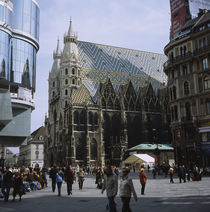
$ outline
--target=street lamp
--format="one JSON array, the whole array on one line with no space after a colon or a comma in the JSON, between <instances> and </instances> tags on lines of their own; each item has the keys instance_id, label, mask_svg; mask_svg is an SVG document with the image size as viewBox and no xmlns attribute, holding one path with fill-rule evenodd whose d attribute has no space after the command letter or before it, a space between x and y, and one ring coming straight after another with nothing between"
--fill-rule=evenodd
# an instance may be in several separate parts
<instances>
[{"instance_id":1,"label":"street lamp","mask_svg":"<svg viewBox=\"0 0 210 212\"><path fill-rule=\"evenodd\" d=\"M153 144L155 144L155 142L157 146L154 150L154 154L156 155L157 159L158 168L158 172L159 174L160 161L160 157L159 159L160 155L160 151L158 147L157 133L156 129L152 129L153 135ZM157 140L157 143L156 142Z\"/></svg>"}]
</instances>

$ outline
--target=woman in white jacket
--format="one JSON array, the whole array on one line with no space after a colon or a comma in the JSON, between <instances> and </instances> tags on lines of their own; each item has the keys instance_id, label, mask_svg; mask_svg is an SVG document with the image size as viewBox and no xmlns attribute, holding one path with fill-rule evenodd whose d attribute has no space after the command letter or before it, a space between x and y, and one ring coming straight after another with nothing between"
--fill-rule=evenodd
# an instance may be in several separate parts
<instances>
[{"instance_id":1,"label":"woman in white jacket","mask_svg":"<svg viewBox=\"0 0 210 212\"><path fill-rule=\"evenodd\" d=\"M123 212L131 212L130 206L129 205L131 197L131 195L132 193L135 200L136 201L137 201L137 197L133 184L132 179L129 178L128 175L130 171L128 168L123 168L122 171L122 175L120 183L120 197L123 204L122 211Z\"/></svg>"}]
</instances>

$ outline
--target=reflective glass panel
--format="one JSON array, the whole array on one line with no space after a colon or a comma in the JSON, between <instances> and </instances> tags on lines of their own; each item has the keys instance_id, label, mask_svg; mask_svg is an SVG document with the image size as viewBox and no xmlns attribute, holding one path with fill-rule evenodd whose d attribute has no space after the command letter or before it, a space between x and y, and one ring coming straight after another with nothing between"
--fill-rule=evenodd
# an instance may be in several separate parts
<instances>
[{"instance_id":1,"label":"reflective glass panel","mask_svg":"<svg viewBox=\"0 0 210 212\"><path fill-rule=\"evenodd\" d=\"M23 9L23 0L17 0L19 1L13 0L12 0L14 8L14 13L13 24L13 28L16 29L22 30L22 25Z\"/></svg>"},{"instance_id":2,"label":"reflective glass panel","mask_svg":"<svg viewBox=\"0 0 210 212\"><path fill-rule=\"evenodd\" d=\"M35 47L34 47L30 44L21 40L15 39L13 37L12 42L12 46L13 64L12 62L13 66L12 68L14 71L14 82L19 83L20 83L24 86L29 88L33 87L35 90L35 81L36 65L35 67L36 59L36 52Z\"/></svg>"},{"instance_id":3,"label":"reflective glass panel","mask_svg":"<svg viewBox=\"0 0 210 212\"><path fill-rule=\"evenodd\" d=\"M9 39L10 39L8 34L0 30L0 76L5 78L8 79L9 79L9 70L8 72L9 68Z\"/></svg>"},{"instance_id":4,"label":"reflective glass panel","mask_svg":"<svg viewBox=\"0 0 210 212\"><path fill-rule=\"evenodd\" d=\"M4 9L2 5L0 5L0 21L4 22L3 21L3 11Z\"/></svg>"}]
</instances>

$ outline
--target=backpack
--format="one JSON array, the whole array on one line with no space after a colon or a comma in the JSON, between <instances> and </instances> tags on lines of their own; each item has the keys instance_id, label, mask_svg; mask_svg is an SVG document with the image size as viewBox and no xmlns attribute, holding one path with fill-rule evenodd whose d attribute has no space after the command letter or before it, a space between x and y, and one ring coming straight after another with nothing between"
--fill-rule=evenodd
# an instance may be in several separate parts
<instances>
[{"instance_id":1,"label":"backpack","mask_svg":"<svg viewBox=\"0 0 210 212\"><path fill-rule=\"evenodd\" d=\"M59 172L56 177L56 184L58 182L62 182L63 180L61 176L60 177Z\"/></svg>"}]
</instances>

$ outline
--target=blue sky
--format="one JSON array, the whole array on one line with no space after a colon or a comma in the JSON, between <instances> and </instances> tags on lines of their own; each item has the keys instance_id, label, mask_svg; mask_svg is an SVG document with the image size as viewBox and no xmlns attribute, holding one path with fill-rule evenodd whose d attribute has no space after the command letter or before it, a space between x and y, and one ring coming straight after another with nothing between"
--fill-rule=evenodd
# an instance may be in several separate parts
<instances>
[{"instance_id":1,"label":"blue sky","mask_svg":"<svg viewBox=\"0 0 210 212\"><path fill-rule=\"evenodd\" d=\"M48 75L52 65L53 60L52 55L56 47L57 39L59 35L61 45L63 48L63 35L68 29L70 17L72 18L74 31L78 32L78 38L79 40L110 45L135 49L154 52L163 53L163 49L169 40L170 18L170 13L169 0L83 0L58 0L44 1L38 0L40 7L41 14L40 19L40 49L37 58L37 75L36 84L35 103L36 109L32 112L31 131L35 130L44 124L44 119L45 115L48 111Z\"/></svg>"},{"instance_id":2,"label":"blue sky","mask_svg":"<svg viewBox=\"0 0 210 212\"><path fill-rule=\"evenodd\" d=\"M37 75L36 82L35 105L35 109L32 113L31 126L31 132L32 132L44 124L44 118L46 113L48 113L48 75L53 63L53 51L55 50L58 36L60 39L61 46L63 49L63 34L68 31L70 17L72 18L74 31L78 32L78 39L84 41L128 48L159 53L163 53L163 48L169 41L170 19L170 11L169 0L85 0L53 0L49 1L43 0L37 0L40 7L40 49L37 56Z\"/></svg>"}]
</instances>

